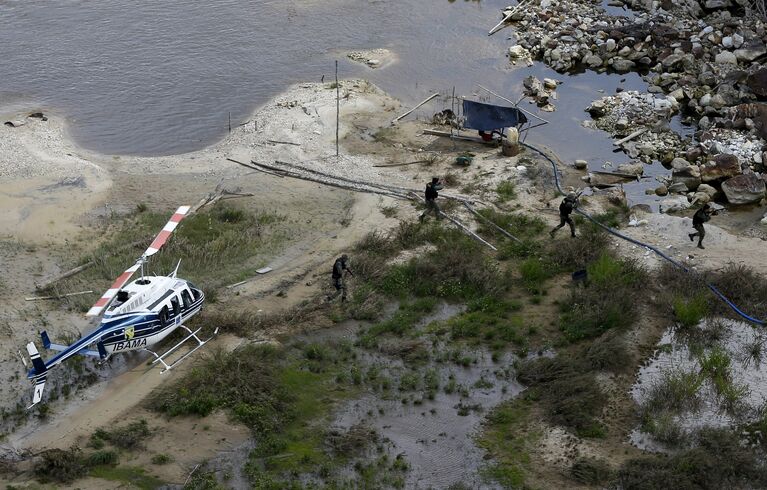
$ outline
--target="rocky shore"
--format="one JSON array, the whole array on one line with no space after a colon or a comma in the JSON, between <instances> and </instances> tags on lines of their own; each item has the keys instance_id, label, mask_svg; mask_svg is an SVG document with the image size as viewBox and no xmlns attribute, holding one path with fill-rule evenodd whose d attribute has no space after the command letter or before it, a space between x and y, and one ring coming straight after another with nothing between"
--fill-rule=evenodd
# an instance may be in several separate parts
<instances>
[{"instance_id":1,"label":"rocky shore","mask_svg":"<svg viewBox=\"0 0 767 490\"><path fill-rule=\"evenodd\" d=\"M610 16L599 1L579 0L539 0L517 9L510 18L518 41L508 52L513 62L525 55L541 61L561 73L572 73L583 70L624 73L637 71L648 84L647 93L623 92L596 100L586 109L592 117L583 124L606 131L620 141L619 147L631 158L646 163L659 162L672 171L669 181L655 190L657 194L677 193L676 205L661 206L666 209L678 209L715 199L735 205L764 202L767 164L767 71L763 64L767 56L767 24L749 9L746 0L734 3L729 0L630 0L608 4L632 9L627 16ZM692 138L683 136L670 129L669 122L675 116L695 130Z\"/></svg>"}]
</instances>

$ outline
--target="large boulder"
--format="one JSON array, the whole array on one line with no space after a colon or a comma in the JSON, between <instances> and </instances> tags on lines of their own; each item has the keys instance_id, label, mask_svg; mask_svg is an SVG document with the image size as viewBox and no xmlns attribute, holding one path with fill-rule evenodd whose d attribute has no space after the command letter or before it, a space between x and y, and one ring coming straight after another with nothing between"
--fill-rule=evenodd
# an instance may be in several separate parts
<instances>
[{"instance_id":1,"label":"large boulder","mask_svg":"<svg viewBox=\"0 0 767 490\"><path fill-rule=\"evenodd\" d=\"M760 42L751 43L740 48L741 49L736 49L733 53L739 61L751 62L758 58L767 54L767 48L764 43Z\"/></svg>"},{"instance_id":2,"label":"large boulder","mask_svg":"<svg viewBox=\"0 0 767 490\"><path fill-rule=\"evenodd\" d=\"M694 164L687 167L679 169L674 169L672 172L672 181L674 184L678 183L682 183L686 186L687 190L694 191L701 183L701 175L700 168Z\"/></svg>"},{"instance_id":3,"label":"large boulder","mask_svg":"<svg viewBox=\"0 0 767 490\"><path fill-rule=\"evenodd\" d=\"M685 196L678 196L673 198L665 199L659 203L659 211L662 213L669 213L687 210L691 207L691 205Z\"/></svg>"},{"instance_id":4,"label":"large boulder","mask_svg":"<svg viewBox=\"0 0 767 490\"><path fill-rule=\"evenodd\" d=\"M763 68L759 70L748 76L747 83L752 92L761 97L767 97L767 68Z\"/></svg>"},{"instance_id":5,"label":"large boulder","mask_svg":"<svg viewBox=\"0 0 767 490\"><path fill-rule=\"evenodd\" d=\"M735 54L729 51L723 51L715 56L715 62L721 64L732 64L737 65L738 60Z\"/></svg>"},{"instance_id":6,"label":"large boulder","mask_svg":"<svg viewBox=\"0 0 767 490\"><path fill-rule=\"evenodd\" d=\"M753 173L749 173L736 176L722 183L722 189L728 201L733 204L746 204L758 202L765 197L765 181Z\"/></svg>"},{"instance_id":7,"label":"large boulder","mask_svg":"<svg viewBox=\"0 0 767 490\"><path fill-rule=\"evenodd\" d=\"M619 165L617 169L620 173L639 176L643 175L644 169L644 164L640 162L641 163L627 163Z\"/></svg>"},{"instance_id":8,"label":"large boulder","mask_svg":"<svg viewBox=\"0 0 767 490\"><path fill-rule=\"evenodd\" d=\"M718 154L710 161L700 166L700 173L701 181L705 183L733 177L741 174L741 166L737 156L729 154Z\"/></svg>"}]
</instances>

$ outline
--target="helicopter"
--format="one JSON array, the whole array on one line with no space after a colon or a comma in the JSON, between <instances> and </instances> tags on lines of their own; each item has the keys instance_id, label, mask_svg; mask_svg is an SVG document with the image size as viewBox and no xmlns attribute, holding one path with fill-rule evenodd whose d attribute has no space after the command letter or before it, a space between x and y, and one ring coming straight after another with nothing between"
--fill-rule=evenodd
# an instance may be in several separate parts
<instances>
[{"instance_id":1,"label":"helicopter","mask_svg":"<svg viewBox=\"0 0 767 490\"><path fill-rule=\"evenodd\" d=\"M150 257L159 251L184 217L189 213L190 206L180 206L137 262L120 275L111 286L88 311L86 316L97 317L103 314L97 328L70 345L52 344L46 331L39 332L45 349L57 351L55 355L46 361L41 356L34 342L29 342L26 347L32 362L32 367L27 376L35 384L31 408L41 401L48 371L59 364L76 355L96 357L104 363L114 354L138 350L146 351L154 355L153 365L159 363L163 365L162 373L170 370L212 339L219 332L217 327L211 337L203 340L198 337L201 327L194 331L182 324L201 311L205 297L204 292L190 282L177 277L180 262L169 276L145 276L143 267ZM186 336L161 355L149 349L170 335L177 329L185 330ZM168 364L165 359L192 338L198 344L177 360ZM140 269L141 277L128 284L132 276Z\"/></svg>"}]
</instances>

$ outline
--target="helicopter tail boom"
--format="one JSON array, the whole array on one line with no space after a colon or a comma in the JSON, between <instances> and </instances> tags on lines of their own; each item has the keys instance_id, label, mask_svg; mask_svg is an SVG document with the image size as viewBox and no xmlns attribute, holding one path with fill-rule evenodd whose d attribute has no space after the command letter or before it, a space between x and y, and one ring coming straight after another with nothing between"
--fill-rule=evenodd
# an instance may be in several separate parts
<instances>
[{"instance_id":1,"label":"helicopter tail boom","mask_svg":"<svg viewBox=\"0 0 767 490\"><path fill-rule=\"evenodd\" d=\"M32 404L27 408L29 409L41 401L47 375L47 368L34 343L31 342L27 344L27 350L30 356L33 365L33 369L28 376L34 381L34 391Z\"/></svg>"}]
</instances>

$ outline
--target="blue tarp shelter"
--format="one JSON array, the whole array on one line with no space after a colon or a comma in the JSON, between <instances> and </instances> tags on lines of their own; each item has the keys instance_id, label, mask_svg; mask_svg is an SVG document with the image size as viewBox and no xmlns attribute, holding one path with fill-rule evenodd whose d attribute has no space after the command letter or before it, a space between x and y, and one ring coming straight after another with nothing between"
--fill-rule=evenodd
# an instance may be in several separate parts
<instances>
[{"instance_id":1,"label":"blue tarp shelter","mask_svg":"<svg viewBox=\"0 0 767 490\"><path fill-rule=\"evenodd\" d=\"M464 99L463 102L463 115L465 119L463 127L467 129L472 129L482 131L490 131L508 127L517 127L527 122L528 120L525 114L517 108L487 104Z\"/></svg>"}]
</instances>

